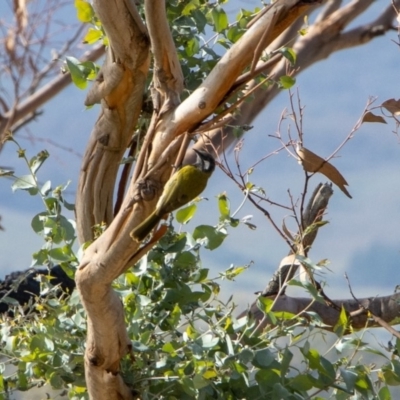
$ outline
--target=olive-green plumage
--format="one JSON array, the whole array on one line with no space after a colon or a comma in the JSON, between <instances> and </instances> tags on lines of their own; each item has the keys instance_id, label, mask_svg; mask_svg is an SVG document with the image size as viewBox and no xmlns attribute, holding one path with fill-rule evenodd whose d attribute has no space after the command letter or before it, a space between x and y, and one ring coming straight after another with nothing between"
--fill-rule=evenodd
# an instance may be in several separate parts
<instances>
[{"instance_id":1,"label":"olive-green plumage","mask_svg":"<svg viewBox=\"0 0 400 400\"><path fill-rule=\"evenodd\" d=\"M196 150L197 158L195 165L187 165L178 170L167 182L154 211L140 224L130 233L131 238L138 242L142 241L152 230L163 217L166 214L170 213L186 204L201 194L206 187L208 179L212 173L215 167L215 162L212 156L202 151Z\"/></svg>"}]
</instances>

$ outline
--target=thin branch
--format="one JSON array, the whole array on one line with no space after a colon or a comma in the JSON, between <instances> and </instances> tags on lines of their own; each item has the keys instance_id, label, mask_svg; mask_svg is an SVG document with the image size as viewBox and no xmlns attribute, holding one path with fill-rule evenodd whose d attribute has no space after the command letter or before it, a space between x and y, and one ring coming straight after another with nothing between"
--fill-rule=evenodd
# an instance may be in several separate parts
<instances>
[{"instance_id":1,"label":"thin branch","mask_svg":"<svg viewBox=\"0 0 400 400\"><path fill-rule=\"evenodd\" d=\"M177 106L180 102L180 96L184 87L183 83L184 79L177 53L168 23L166 12L165 0L153 0L145 2L145 10L147 25L151 41L151 45L154 58L154 68L153 83L157 94L153 100L156 109L160 115Z\"/></svg>"},{"instance_id":2,"label":"thin branch","mask_svg":"<svg viewBox=\"0 0 400 400\"><path fill-rule=\"evenodd\" d=\"M48 83L38 90L27 99L9 110L9 111L0 118L0 142L1 142L6 130L12 130L14 125L19 121L35 111L47 102L71 83L71 78L69 73L64 75L59 76ZM104 46L98 46L83 56L81 61L95 61L104 54Z\"/></svg>"}]
</instances>

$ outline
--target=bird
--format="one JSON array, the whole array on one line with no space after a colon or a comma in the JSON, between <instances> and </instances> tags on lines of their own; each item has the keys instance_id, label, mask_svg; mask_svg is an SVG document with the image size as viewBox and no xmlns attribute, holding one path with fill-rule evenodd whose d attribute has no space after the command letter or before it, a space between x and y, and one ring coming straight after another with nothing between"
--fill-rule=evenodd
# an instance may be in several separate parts
<instances>
[{"instance_id":1,"label":"bird","mask_svg":"<svg viewBox=\"0 0 400 400\"><path fill-rule=\"evenodd\" d=\"M165 185L163 192L153 212L140 224L132 230L130 234L131 238L137 242L144 240L147 236L165 215L172 212L186 204L201 194L207 185L208 180L215 168L215 159L208 153L201 150L193 149L196 153L196 163L189 165L185 165L172 175Z\"/></svg>"}]
</instances>

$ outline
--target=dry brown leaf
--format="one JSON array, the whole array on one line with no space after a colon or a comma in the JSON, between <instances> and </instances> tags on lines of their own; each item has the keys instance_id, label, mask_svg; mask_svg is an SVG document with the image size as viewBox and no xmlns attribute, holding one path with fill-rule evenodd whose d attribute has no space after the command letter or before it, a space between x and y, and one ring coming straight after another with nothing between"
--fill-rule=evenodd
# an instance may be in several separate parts
<instances>
[{"instance_id":1,"label":"dry brown leaf","mask_svg":"<svg viewBox=\"0 0 400 400\"><path fill-rule=\"evenodd\" d=\"M396 115L400 115L400 100L390 99L382 103L382 107L383 107L391 113L391 114Z\"/></svg>"},{"instance_id":2,"label":"dry brown leaf","mask_svg":"<svg viewBox=\"0 0 400 400\"><path fill-rule=\"evenodd\" d=\"M312 173L320 172L324 175L336 185L350 198L352 198L348 191L346 187L348 184L344 177L341 174L333 165L316 154L307 149L303 147L297 148L297 153L299 157L299 160L305 171Z\"/></svg>"},{"instance_id":3,"label":"dry brown leaf","mask_svg":"<svg viewBox=\"0 0 400 400\"><path fill-rule=\"evenodd\" d=\"M387 123L385 119L381 116L374 114L371 112L366 112L363 117L362 122L370 122Z\"/></svg>"}]
</instances>

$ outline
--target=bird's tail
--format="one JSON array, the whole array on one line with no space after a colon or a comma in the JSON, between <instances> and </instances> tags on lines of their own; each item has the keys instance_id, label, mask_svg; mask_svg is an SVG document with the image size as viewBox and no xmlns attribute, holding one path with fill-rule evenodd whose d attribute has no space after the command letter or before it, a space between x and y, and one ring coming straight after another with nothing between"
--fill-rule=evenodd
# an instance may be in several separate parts
<instances>
[{"instance_id":1,"label":"bird's tail","mask_svg":"<svg viewBox=\"0 0 400 400\"><path fill-rule=\"evenodd\" d=\"M148 235L161 219L161 217L159 216L154 212L148 216L144 221L131 231L130 235L132 239L138 242L140 242L145 239L147 235Z\"/></svg>"}]
</instances>

